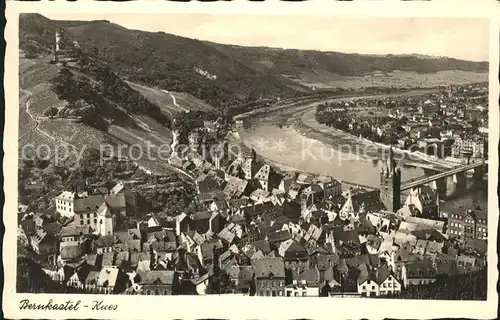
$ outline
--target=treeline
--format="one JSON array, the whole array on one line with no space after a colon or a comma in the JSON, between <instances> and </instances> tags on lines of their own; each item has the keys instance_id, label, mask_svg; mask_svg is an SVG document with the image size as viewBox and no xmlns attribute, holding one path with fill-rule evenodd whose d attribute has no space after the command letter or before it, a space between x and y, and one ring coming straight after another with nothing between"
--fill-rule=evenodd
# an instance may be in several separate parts
<instances>
[{"instance_id":1,"label":"treeline","mask_svg":"<svg viewBox=\"0 0 500 320\"><path fill-rule=\"evenodd\" d=\"M23 159L20 163L18 169L18 202L29 206L29 210L35 212L44 211L49 208L52 199L55 195L54 190L60 190L71 183L70 171L65 168L51 165L50 161L37 158L35 160Z\"/></svg>"},{"instance_id":2,"label":"treeline","mask_svg":"<svg viewBox=\"0 0 500 320\"><path fill-rule=\"evenodd\" d=\"M142 192L141 196L138 199L138 207L141 212L156 213L160 214L160 216L168 217L172 217L183 212L189 212L193 213L196 212L194 202L196 194L196 191L192 183L182 182L182 183L173 187L162 190L155 190Z\"/></svg>"},{"instance_id":3,"label":"treeline","mask_svg":"<svg viewBox=\"0 0 500 320\"><path fill-rule=\"evenodd\" d=\"M191 111L187 113L185 112L177 114L172 123L172 129L177 131L179 134L179 144L188 144L188 136L190 132L204 127L204 121L211 121L216 123L217 137L220 138L224 137L227 133L233 121L233 117L229 115L224 111Z\"/></svg>"},{"instance_id":4,"label":"treeline","mask_svg":"<svg viewBox=\"0 0 500 320\"><path fill-rule=\"evenodd\" d=\"M83 153L79 163L75 163L74 170L62 165L54 166L50 161L37 158L30 160L25 159L20 162L18 173L18 188L19 202L29 206L29 211L42 212L50 208L54 197L63 190L80 191L87 190L88 186L103 186L109 189L115 186L117 180L124 179L138 180L145 184L157 185L155 189L145 189L138 194L138 212L154 212L169 215L177 214L191 207L194 211L193 203L196 193L194 186L181 178L177 173L159 176L146 174L132 161L121 161L116 158L111 158L103 161L99 150L88 148Z\"/></svg>"},{"instance_id":5,"label":"treeline","mask_svg":"<svg viewBox=\"0 0 500 320\"><path fill-rule=\"evenodd\" d=\"M247 47L212 43L211 45L233 58L264 69L262 61L266 61L277 74L298 75L304 72L311 72L311 70L323 70L335 74L350 76L361 76L367 74L380 73L385 74L396 70L403 71L413 71L419 73L433 73L446 70L488 71L488 62L474 62L442 57L424 57L417 55L394 55L380 56L344 53L340 52L326 52L309 50L287 49L256 47Z\"/></svg>"},{"instance_id":6,"label":"treeline","mask_svg":"<svg viewBox=\"0 0 500 320\"><path fill-rule=\"evenodd\" d=\"M133 89L119 77L108 67L98 62L84 54L83 53L78 61L79 71L94 78L97 81L94 86L97 92L130 112L138 113L142 113L151 117L163 125L169 126L170 122L167 116L161 112L161 109L157 105L152 103L139 93Z\"/></svg>"},{"instance_id":7,"label":"treeline","mask_svg":"<svg viewBox=\"0 0 500 320\"><path fill-rule=\"evenodd\" d=\"M55 44L55 33L57 30L56 26L48 19L39 14L20 14L19 19L19 48L25 52L27 58L35 58L42 54L46 54L51 52L53 47Z\"/></svg>"},{"instance_id":8,"label":"treeline","mask_svg":"<svg viewBox=\"0 0 500 320\"><path fill-rule=\"evenodd\" d=\"M225 108L237 108L242 105L252 103L259 99L261 95L265 97L293 97L301 93L287 86L284 86L265 75L255 75L248 78L244 73L214 80L209 80L194 72L194 68L184 66L170 70L171 66L163 70L150 67L142 68L140 73L131 72L127 74L127 78L132 81L145 84L149 86L162 88L170 91L185 92L207 102L207 103L220 109Z\"/></svg>"},{"instance_id":9,"label":"treeline","mask_svg":"<svg viewBox=\"0 0 500 320\"><path fill-rule=\"evenodd\" d=\"M19 182L18 187L19 202L25 204L29 204L29 210L36 212L45 210L49 208L53 197L63 190L69 190L82 189L86 182L95 185L103 185L109 188L113 187L119 175L128 174L136 178L141 178L147 182L155 177L141 172L133 162L127 161L120 161L113 159L102 161L99 150L90 148L85 150L79 163L77 163L75 169L70 169L63 165L56 166L48 160L41 159L36 156L34 160L28 159L23 159L20 163L18 169L18 178ZM176 176L178 181L181 179Z\"/></svg>"},{"instance_id":10,"label":"treeline","mask_svg":"<svg viewBox=\"0 0 500 320\"><path fill-rule=\"evenodd\" d=\"M60 283L52 280L42 269L40 265L29 258L22 255L17 257L17 261L16 292L21 293L58 293L63 291L63 288Z\"/></svg>"}]
</instances>

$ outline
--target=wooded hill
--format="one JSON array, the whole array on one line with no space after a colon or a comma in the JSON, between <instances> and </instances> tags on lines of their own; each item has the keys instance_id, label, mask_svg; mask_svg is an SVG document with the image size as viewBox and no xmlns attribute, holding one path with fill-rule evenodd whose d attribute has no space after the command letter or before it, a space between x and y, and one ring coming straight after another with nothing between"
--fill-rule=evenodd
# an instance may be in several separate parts
<instances>
[{"instance_id":1,"label":"wooded hill","mask_svg":"<svg viewBox=\"0 0 500 320\"><path fill-rule=\"evenodd\" d=\"M217 44L173 35L162 32L148 32L128 29L106 21L57 21L48 19L38 14L21 14L20 19L20 48L28 52L38 53L50 50L54 40L54 34L57 29L80 44L82 51L105 62L122 77L132 81L172 91L186 92L206 101L217 108L239 105L261 98L288 97L311 94L311 89L289 79L304 72L323 70L331 74L357 76L375 72L412 71L419 73L430 73L447 70L488 71L488 62L473 62L447 58L433 58L416 55L386 56L351 54L305 50L292 50L258 47L246 47Z\"/></svg>"}]
</instances>

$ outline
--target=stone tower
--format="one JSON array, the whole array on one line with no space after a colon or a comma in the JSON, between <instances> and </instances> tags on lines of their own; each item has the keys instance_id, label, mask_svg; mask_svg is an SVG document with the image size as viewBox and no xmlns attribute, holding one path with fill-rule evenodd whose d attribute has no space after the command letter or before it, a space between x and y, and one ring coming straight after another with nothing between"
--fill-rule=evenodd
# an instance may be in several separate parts
<instances>
[{"instance_id":1,"label":"stone tower","mask_svg":"<svg viewBox=\"0 0 500 320\"><path fill-rule=\"evenodd\" d=\"M58 58L56 49L56 45L54 44L52 47L53 58L53 62L56 63L58 63Z\"/></svg>"},{"instance_id":2,"label":"stone tower","mask_svg":"<svg viewBox=\"0 0 500 320\"><path fill-rule=\"evenodd\" d=\"M56 31L55 34L56 46L55 51L58 52L59 52L61 48L60 49L61 41L61 33L58 31Z\"/></svg>"},{"instance_id":3,"label":"stone tower","mask_svg":"<svg viewBox=\"0 0 500 320\"><path fill-rule=\"evenodd\" d=\"M171 156L177 156L177 147L179 144L179 138L180 134L178 130L173 130L172 133L173 136L171 146Z\"/></svg>"},{"instance_id":4,"label":"stone tower","mask_svg":"<svg viewBox=\"0 0 500 320\"><path fill-rule=\"evenodd\" d=\"M389 151L389 155L387 160L386 167L382 167L380 174L380 197L382 202L388 210L392 212L396 212L401 206L400 200L401 188L401 170L397 165L394 159L394 155L392 146Z\"/></svg>"}]
</instances>

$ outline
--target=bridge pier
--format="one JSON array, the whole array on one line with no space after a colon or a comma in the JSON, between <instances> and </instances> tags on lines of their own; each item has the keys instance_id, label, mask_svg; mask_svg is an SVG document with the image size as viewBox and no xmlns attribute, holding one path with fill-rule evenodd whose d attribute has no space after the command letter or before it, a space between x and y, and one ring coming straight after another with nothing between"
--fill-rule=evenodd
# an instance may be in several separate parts
<instances>
[{"instance_id":1,"label":"bridge pier","mask_svg":"<svg viewBox=\"0 0 500 320\"><path fill-rule=\"evenodd\" d=\"M484 166L481 166L474 168L473 179L476 181L480 181L482 180L484 175L486 171L485 167Z\"/></svg>"},{"instance_id":2,"label":"bridge pier","mask_svg":"<svg viewBox=\"0 0 500 320\"><path fill-rule=\"evenodd\" d=\"M437 183L436 181L432 181L428 184L429 186L432 190L437 190L438 188Z\"/></svg>"},{"instance_id":3,"label":"bridge pier","mask_svg":"<svg viewBox=\"0 0 500 320\"><path fill-rule=\"evenodd\" d=\"M445 178L441 178L436 180L437 190L436 190L439 195L439 196L441 199L445 199L447 196L447 181L446 176Z\"/></svg>"},{"instance_id":4,"label":"bridge pier","mask_svg":"<svg viewBox=\"0 0 500 320\"><path fill-rule=\"evenodd\" d=\"M444 177L431 182L428 184L430 188L436 192L436 194L439 194L439 197L442 199L446 198L447 194L447 179L448 178Z\"/></svg>"},{"instance_id":5,"label":"bridge pier","mask_svg":"<svg viewBox=\"0 0 500 320\"><path fill-rule=\"evenodd\" d=\"M464 171L465 172L460 172L452 176L452 180L454 188L453 193L452 191L451 195L463 195L466 191L467 187L466 172Z\"/></svg>"}]
</instances>

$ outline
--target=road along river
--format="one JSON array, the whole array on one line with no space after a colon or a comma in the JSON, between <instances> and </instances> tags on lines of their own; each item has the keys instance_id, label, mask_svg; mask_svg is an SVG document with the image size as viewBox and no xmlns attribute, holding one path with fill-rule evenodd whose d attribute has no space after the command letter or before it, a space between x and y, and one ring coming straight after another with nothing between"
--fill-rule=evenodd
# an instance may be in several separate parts
<instances>
[{"instance_id":1,"label":"road along river","mask_svg":"<svg viewBox=\"0 0 500 320\"><path fill-rule=\"evenodd\" d=\"M354 138L348 134L322 125L316 122L314 118L315 106L326 101L302 104L245 118L245 126L238 131L243 143L252 148L260 155L274 163L278 163L297 170L311 173L331 176L346 183L377 188L380 184L380 170L384 163L381 159L385 159L388 149L369 142ZM424 171L418 164L443 169L444 166L416 157L411 157L412 166L402 166L402 180L404 181L424 175ZM422 95L432 92L428 90L419 90L419 91L391 94L329 99L328 101L337 101L375 98ZM396 152L395 157L407 162L407 155ZM281 126L276 125L277 119L286 119L285 125Z\"/></svg>"}]
</instances>

